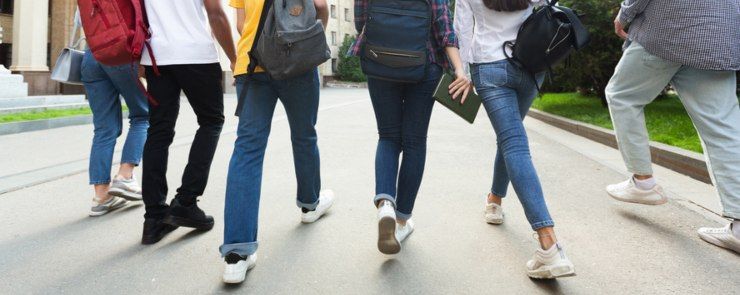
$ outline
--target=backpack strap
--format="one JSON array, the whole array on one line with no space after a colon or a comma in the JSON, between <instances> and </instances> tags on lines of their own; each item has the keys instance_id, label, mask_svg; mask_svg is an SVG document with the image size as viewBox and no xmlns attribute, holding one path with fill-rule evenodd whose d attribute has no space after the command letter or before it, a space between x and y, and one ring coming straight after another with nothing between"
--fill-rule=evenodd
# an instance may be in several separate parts
<instances>
[{"instance_id":1,"label":"backpack strap","mask_svg":"<svg viewBox=\"0 0 740 295\"><path fill-rule=\"evenodd\" d=\"M252 76L254 73L259 63L254 53L262 33L267 16L273 4L274 0L265 0L264 3L255 35L251 48L248 53L250 60L249 64L247 68L247 82L251 81ZM242 90L239 96L235 113L235 116L240 116L241 111L243 107L244 99L246 99L246 95L248 94L248 85L245 85Z\"/></svg>"},{"instance_id":2,"label":"backpack strap","mask_svg":"<svg viewBox=\"0 0 740 295\"><path fill-rule=\"evenodd\" d=\"M566 7L559 6L554 8L555 9L561 11L565 15L572 26L571 30L573 34L574 41L573 45L576 50L579 50L585 47L590 41L590 35L587 29L581 21L579 16L571 9Z\"/></svg>"}]
</instances>

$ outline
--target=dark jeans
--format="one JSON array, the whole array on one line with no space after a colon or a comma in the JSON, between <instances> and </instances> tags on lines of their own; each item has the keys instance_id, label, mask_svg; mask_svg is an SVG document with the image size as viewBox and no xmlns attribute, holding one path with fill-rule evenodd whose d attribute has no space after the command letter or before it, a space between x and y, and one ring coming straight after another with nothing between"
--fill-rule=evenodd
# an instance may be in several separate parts
<instances>
[{"instance_id":1,"label":"dark jeans","mask_svg":"<svg viewBox=\"0 0 740 295\"><path fill-rule=\"evenodd\" d=\"M259 207L261 192L264 157L276 105L279 99L285 110L290 128L296 180L297 184L296 203L298 207L313 210L318 205L321 186L320 167L320 157L317 141L316 125L319 105L319 82L317 69L300 76L284 80L272 80L264 73L253 74L252 79L248 81L246 75L239 75L236 80L237 93L242 96L244 87L248 87L247 96L239 98L244 100L240 116L236 142L229 167L226 191L226 200L224 214L224 243L220 250L224 257L231 252L245 256L254 254L258 246L257 238Z\"/></svg>"},{"instance_id":2,"label":"dark jeans","mask_svg":"<svg viewBox=\"0 0 740 295\"><path fill-rule=\"evenodd\" d=\"M370 94L376 117L379 136L375 162L376 192L375 202L382 200L388 200L395 203L397 218L406 220L410 218L423 175L426 156L427 133L432 112L435 101L432 96L442 74L441 68L436 65L431 65L423 81L416 83L402 83L370 78L368 84ZM403 155L399 172L399 156Z\"/></svg>"},{"instance_id":3,"label":"dark jeans","mask_svg":"<svg viewBox=\"0 0 740 295\"><path fill-rule=\"evenodd\" d=\"M182 177L182 183L176 196L181 203L188 204L194 202L197 197L202 195L206 186L212 161L224 122L222 74L220 64L171 65L159 67L160 76L155 75L151 67L146 67L146 74L149 92L160 105L150 107L150 127L148 131L148 138L144 148L142 190L146 211L145 218L162 218L167 214L168 208L166 201L168 190L166 176L169 152L175 133L175 127L180 107L180 92L184 92L197 117L199 128L196 133L192 144L187 165Z\"/></svg>"}]
</instances>

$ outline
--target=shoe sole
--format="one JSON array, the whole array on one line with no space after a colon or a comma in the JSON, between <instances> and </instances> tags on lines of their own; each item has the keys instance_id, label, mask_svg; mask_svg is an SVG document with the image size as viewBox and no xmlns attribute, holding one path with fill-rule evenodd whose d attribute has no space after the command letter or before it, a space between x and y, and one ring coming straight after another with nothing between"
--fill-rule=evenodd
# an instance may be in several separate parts
<instances>
[{"instance_id":1,"label":"shoe sole","mask_svg":"<svg viewBox=\"0 0 740 295\"><path fill-rule=\"evenodd\" d=\"M131 201L142 201L142 196L139 194L129 192L122 189L116 188L111 188L108 193L109 195L118 197Z\"/></svg>"},{"instance_id":2,"label":"shoe sole","mask_svg":"<svg viewBox=\"0 0 740 295\"><path fill-rule=\"evenodd\" d=\"M616 200L623 202L631 203L635 204L652 205L661 205L665 204L669 201L666 197L662 196L661 199L653 201L645 201L630 199L626 199L618 197L614 195L609 192L607 192L610 197Z\"/></svg>"},{"instance_id":3,"label":"shoe sole","mask_svg":"<svg viewBox=\"0 0 740 295\"><path fill-rule=\"evenodd\" d=\"M395 234L396 224L395 219L389 216L385 216L380 219L379 222L378 248L381 253L386 254L396 254L400 252L401 248L400 244L396 238Z\"/></svg>"},{"instance_id":4,"label":"shoe sole","mask_svg":"<svg viewBox=\"0 0 740 295\"><path fill-rule=\"evenodd\" d=\"M124 201L117 204L109 209L105 211L97 212L90 211L88 215L91 217L97 217L102 216L116 210L121 208L127 205L129 201L125 201L124 199Z\"/></svg>"},{"instance_id":5,"label":"shoe sole","mask_svg":"<svg viewBox=\"0 0 740 295\"><path fill-rule=\"evenodd\" d=\"M504 223L504 219L502 218L485 218L486 222L486 223L494 225L500 225Z\"/></svg>"},{"instance_id":6,"label":"shoe sole","mask_svg":"<svg viewBox=\"0 0 740 295\"><path fill-rule=\"evenodd\" d=\"M249 265L246 271L237 275L231 276L224 274L222 278L222 281L227 284L240 284L244 282L245 281L247 272L248 272L256 266L256 263Z\"/></svg>"},{"instance_id":7,"label":"shoe sole","mask_svg":"<svg viewBox=\"0 0 740 295\"><path fill-rule=\"evenodd\" d=\"M158 237L142 237L141 244L144 245L150 245L158 243L160 241L170 233L177 229L177 227L175 227L165 231Z\"/></svg>"},{"instance_id":8,"label":"shoe sole","mask_svg":"<svg viewBox=\"0 0 740 295\"><path fill-rule=\"evenodd\" d=\"M215 222L205 223L201 223L192 221L192 220L180 217L170 215L165 218L163 222L170 225L178 227L183 227L194 228L198 230L205 231L211 230L214 226Z\"/></svg>"},{"instance_id":9,"label":"shoe sole","mask_svg":"<svg viewBox=\"0 0 740 295\"><path fill-rule=\"evenodd\" d=\"M529 277L535 279L554 279L561 278L577 276L576 275L574 266L570 265L563 265L527 272Z\"/></svg>"},{"instance_id":10,"label":"shoe sole","mask_svg":"<svg viewBox=\"0 0 740 295\"><path fill-rule=\"evenodd\" d=\"M704 241L718 247L732 251L736 252L736 253L740 254L740 247L736 248L722 241L717 239L710 235L699 233L699 237Z\"/></svg>"}]
</instances>

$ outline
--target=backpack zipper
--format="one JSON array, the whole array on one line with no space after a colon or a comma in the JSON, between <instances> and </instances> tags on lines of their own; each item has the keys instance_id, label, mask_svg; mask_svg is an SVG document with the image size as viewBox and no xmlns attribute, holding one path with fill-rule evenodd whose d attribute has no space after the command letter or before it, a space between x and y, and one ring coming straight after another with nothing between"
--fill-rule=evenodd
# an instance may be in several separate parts
<instances>
[{"instance_id":1,"label":"backpack zipper","mask_svg":"<svg viewBox=\"0 0 740 295\"><path fill-rule=\"evenodd\" d=\"M380 51L370 50L370 53L376 58L380 57L379 56L379 54L395 56L400 57L413 58L417 58L421 57L417 55L398 53L384 51Z\"/></svg>"}]
</instances>

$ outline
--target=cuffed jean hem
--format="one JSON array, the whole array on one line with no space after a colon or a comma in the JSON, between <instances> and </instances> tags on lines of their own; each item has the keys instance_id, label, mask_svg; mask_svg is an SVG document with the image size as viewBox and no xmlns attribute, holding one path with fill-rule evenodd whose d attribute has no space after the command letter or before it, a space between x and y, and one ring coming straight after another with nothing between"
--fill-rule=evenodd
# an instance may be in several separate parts
<instances>
[{"instance_id":1,"label":"cuffed jean hem","mask_svg":"<svg viewBox=\"0 0 740 295\"><path fill-rule=\"evenodd\" d=\"M536 230L548 227L554 227L554 222L551 220L545 220L547 221L543 221L535 223L531 225L532 229L536 231Z\"/></svg>"},{"instance_id":2,"label":"cuffed jean hem","mask_svg":"<svg viewBox=\"0 0 740 295\"><path fill-rule=\"evenodd\" d=\"M241 256L247 256L252 255L257 252L258 246L258 242L254 241L256 242L243 243L229 244L225 244L219 247L219 251L221 252L221 256L224 257L230 253L235 253Z\"/></svg>"},{"instance_id":3,"label":"cuffed jean hem","mask_svg":"<svg viewBox=\"0 0 740 295\"><path fill-rule=\"evenodd\" d=\"M397 220L406 221L412 218L412 214L406 214L401 212L397 210L395 212Z\"/></svg>"},{"instance_id":4,"label":"cuffed jean hem","mask_svg":"<svg viewBox=\"0 0 740 295\"><path fill-rule=\"evenodd\" d=\"M111 179L109 177L109 179L101 181L90 181L89 184L92 185L111 184L109 183L111 183Z\"/></svg>"},{"instance_id":5,"label":"cuffed jean hem","mask_svg":"<svg viewBox=\"0 0 740 295\"><path fill-rule=\"evenodd\" d=\"M736 220L740 220L740 213L736 212L728 212L726 210L723 214L724 217L730 218Z\"/></svg>"},{"instance_id":6,"label":"cuffed jean hem","mask_svg":"<svg viewBox=\"0 0 740 295\"><path fill-rule=\"evenodd\" d=\"M395 198L390 195L386 194L379 194L374 198L373 202L375 206L381 201L385 200L391 202L394 208L396 208L396 203Z\"/></svg>"},{"instance_id":7,"label":"cuffed jean hem","mask_svg":"<svg viewBox=\"0 0 740 295\"><path fill-rule=\"evenodd\" d=\"M506 197L506 193L501 193L494 191L496 190L491 190L491 193L495 196L500 198L504 198Z\"/></svg>"},{"instance_id":8,"label":"cuffed jean hem","mask_svg":"<svg viewBox=\"0 0 740 295\"><path fill-rule=\"evenodd\" d=\"M120 162L120 164L130 164L136 166L134 167L138 167L140 164L141 160L132 160L122 159Z\"/></svg>"},{"instance_id":9,"label":"cuffed jean hem","mask_svg":"<svg viewBox=\"0 0 740 295\"><path fill-rule=\"evenodd\" d=\"M319 200L312 204L303 203L297 200L296 203L299 208L304 208L307 210L312 211L316 209L319 203Z\"/></svg>"}]
</instances>

